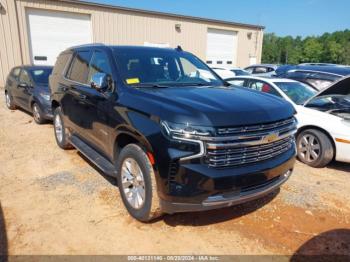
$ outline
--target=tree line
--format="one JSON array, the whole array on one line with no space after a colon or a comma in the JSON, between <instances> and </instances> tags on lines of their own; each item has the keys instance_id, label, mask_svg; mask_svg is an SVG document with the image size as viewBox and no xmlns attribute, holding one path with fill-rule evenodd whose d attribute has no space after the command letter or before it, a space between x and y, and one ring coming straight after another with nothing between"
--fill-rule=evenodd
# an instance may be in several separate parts
<instances>
[{"instance_id":1,"label":"tree line","mask_svg":"<svg viewBox=\"0 0 350 262\"><path fill-rule=\"evenodd\" d=\"M262 63L285 64L296 64L309 62L318 63L330 63L350 65L350 30L346 30L342 31L338 31L333 33L325 33L320 36L312 36L303 38L299 36L295 37L290 36L282 37L277 36L273 33L267 33L264 35L262 59Z\"/></svg>"}]
</instances>

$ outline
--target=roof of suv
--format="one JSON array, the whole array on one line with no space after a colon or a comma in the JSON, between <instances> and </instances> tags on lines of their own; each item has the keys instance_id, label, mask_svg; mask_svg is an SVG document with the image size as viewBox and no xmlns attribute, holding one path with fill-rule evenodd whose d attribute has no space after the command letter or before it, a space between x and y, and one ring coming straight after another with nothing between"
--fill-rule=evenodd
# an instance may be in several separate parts
<instances>
[{"instance_id":1,"label":"roof of suv","mask_svg":"<svg viewBox=\"0 0 350 262\"><path fill-rule=\"evenodd\" d=\"M108 48L116 50L131 50L135 49L154 50L177 50L177 48L159 47L141 46L123 45L108 45L97 43L93 44L88 44L76 46L71 47L66 50L72 50L81 49L98 47L101 48Z\"/></svg>"}]
</instances>

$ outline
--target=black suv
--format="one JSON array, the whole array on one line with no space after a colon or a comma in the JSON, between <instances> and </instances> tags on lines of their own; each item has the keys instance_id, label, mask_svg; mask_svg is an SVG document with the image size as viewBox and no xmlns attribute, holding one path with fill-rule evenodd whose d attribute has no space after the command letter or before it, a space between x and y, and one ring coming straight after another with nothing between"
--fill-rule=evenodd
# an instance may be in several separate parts
<instances>
[{"instance_id":1,"label":"black suv","mask_svg":"<svg viewBox=\"0 0 350 262\"><path fill-rule=\"evenodd\" d=\"M193 55L180 49L167 49L144 47L88 45L71 48L60 54L50 78L55 137L59 146L64 149L75 147L106 174L116 177L123 202L131 215L140 221L147 221L163 213L197 211L230 206L260 197L278 188L291 174L295 160L294 134L296 127L295 112L290 104L276 97L238 87L233 87L224 82L204 63Z\"/></svg>"}]
</instances>

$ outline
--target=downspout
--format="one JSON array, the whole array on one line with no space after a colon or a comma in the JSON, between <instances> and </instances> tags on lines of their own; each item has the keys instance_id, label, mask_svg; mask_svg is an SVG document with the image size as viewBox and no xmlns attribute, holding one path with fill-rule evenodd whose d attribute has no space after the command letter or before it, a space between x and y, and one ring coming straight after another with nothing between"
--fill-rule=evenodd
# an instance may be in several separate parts
<instances>
[{"instance_id":1,"label":"downspout","mask_svg":"<svg viewBox=\"0 0 350 262\"><path fill-rule=\"evenodd\" d=\"M15 10L17 26L17 29L19 42L20 56L22 66L23 64L24 59L23 57L23 53L21 37L19 24L19 20L17 6L17 0L14 0Z\"/></svg>"}]
</instances>

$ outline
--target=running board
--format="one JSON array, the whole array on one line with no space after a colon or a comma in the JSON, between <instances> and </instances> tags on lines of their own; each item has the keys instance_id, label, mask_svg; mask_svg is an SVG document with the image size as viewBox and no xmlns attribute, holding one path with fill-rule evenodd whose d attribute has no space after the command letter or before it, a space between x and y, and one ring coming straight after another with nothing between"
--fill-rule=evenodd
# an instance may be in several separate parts
<instances>
[{"instance_id":1,"label":"running board","mask_svg":"<svg viewBox=\"0 0 350 262\"><path fill-rule=\"evenodd\" d=\"M112 163L109 161L95 150L92 148L79 138L77 136L73 135L70 139L71 144L81 153L86 157L94 164L104 173L107 175L115 177L117 176L117 171Z\"/></svg>"}]
</instances>

